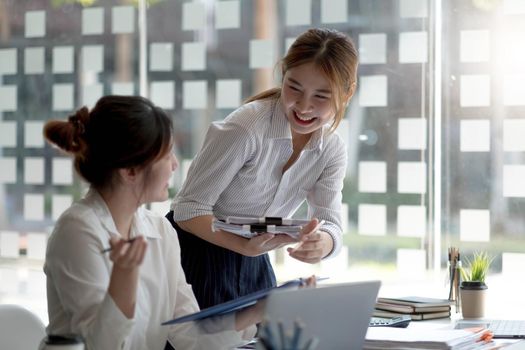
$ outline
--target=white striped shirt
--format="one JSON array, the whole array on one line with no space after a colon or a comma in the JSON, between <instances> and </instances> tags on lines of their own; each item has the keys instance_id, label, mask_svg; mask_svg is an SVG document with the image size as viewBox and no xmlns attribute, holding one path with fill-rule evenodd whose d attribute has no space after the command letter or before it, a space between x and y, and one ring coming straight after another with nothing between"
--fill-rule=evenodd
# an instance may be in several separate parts
<instances>
[{"instance_id":1,"label":"white striped shirt","mask_svg":"<svg viewBox=\"0 0 525 350\"><path fill-rule=\"evenodd\" d=\"M243 105L222 121L212 123L209 128L202 148L191 163L186 180L172 204L175 221L182 221L204 215L213 215L220 219L230 216L268 216L291 217L306 198L308 206L308 218L317 218L326 222L320 229L332 235L334 247L329 256L337 255L342 245L341 215L342 207L342 191L347 159L346 147L340 136L335 133L328 133L328 124L315 132L293 165L283 173L283 169L293 152L291 129L288 121L282 109L280 100L269 99L256 101Z\"/></svg>"}]
</instances>

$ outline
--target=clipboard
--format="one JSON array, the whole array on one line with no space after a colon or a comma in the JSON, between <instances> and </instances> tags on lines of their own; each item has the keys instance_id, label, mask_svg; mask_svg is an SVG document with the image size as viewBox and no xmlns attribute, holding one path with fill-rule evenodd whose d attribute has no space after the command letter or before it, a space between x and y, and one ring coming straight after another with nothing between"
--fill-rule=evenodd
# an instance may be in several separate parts
<instances>
[{"instance_id":1,"label":"clipboard","mask_svg":"<svg viewBox=\"0 0 525 350\"><path fill-rule=\"evenodd\" d=\"M272 287L248 294L239 298L223 303L204 309L195 313L176 318L162 323L161 325L171 325L193 321L201 320L209 317L220 316L254 305L257 301L266 297L272 291L281 289L298 287L305 284L305 279L300 278L298 279L290 280L277 287ZM327 279L327 277L323 278L319 277L315 280L319 281Z\"/></svg>"}]
</instances>

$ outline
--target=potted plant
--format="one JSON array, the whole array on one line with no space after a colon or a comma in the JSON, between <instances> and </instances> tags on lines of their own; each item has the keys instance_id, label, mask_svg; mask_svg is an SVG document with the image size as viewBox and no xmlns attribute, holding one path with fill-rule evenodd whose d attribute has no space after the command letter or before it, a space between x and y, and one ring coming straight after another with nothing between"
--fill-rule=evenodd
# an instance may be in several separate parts
<instances>
[{"instance_id":1,"label":"potted plant","mask_svg":"<svg viewBox=\"0 0 525 350\"><path fill-rule=\"evenodd\" d=\"M466 259L466 267L462 267L460 270L462 279L460 286L460 293L462 309L463 318L477 318L484 317L485 295L488 288L485 281L488 271L493 260L486 252L475 252L472 260Z\"/></svg>"}]
</instances>

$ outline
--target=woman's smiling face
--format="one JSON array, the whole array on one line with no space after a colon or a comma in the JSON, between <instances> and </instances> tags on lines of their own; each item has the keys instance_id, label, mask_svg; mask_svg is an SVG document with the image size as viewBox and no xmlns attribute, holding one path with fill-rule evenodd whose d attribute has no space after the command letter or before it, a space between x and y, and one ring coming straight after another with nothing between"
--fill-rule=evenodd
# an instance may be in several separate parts
<instances>
[{"instance_id":1,"label":"woman's smiling face","mask_svg":"<svg viewBox=\"0 0 525 350\"><path fill-rule=\"evenodd\" d=\"M323 72L313 63L307 63L288 69L284 76L281 97L284 112L291 126L292 130L300 134L309 134L320 128L331 121L334 116L333 102L332 100L333 96L329 82Z\"/></svg>"}]
</instances>

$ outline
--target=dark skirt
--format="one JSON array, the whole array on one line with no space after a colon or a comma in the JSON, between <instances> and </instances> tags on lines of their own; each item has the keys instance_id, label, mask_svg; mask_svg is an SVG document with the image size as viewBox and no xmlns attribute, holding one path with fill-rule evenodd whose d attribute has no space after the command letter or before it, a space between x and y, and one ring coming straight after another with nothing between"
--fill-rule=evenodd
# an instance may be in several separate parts
<instances>
[{"instance_id":1,"label":"dark skirt","mask_svg":"<svg viewBox=\"0 0 525 350\"><path fill-rule=\"evenodd\" d=\"M191 285L200 308L204 309L260 290L275 286L277 281L267 253L256 257L248 257L210 243L180 228L173 220L173 214L171 210L166 216L177 232L181 248L181 261L185 274L187 283Z\"/></svg>"}]
</instances>

